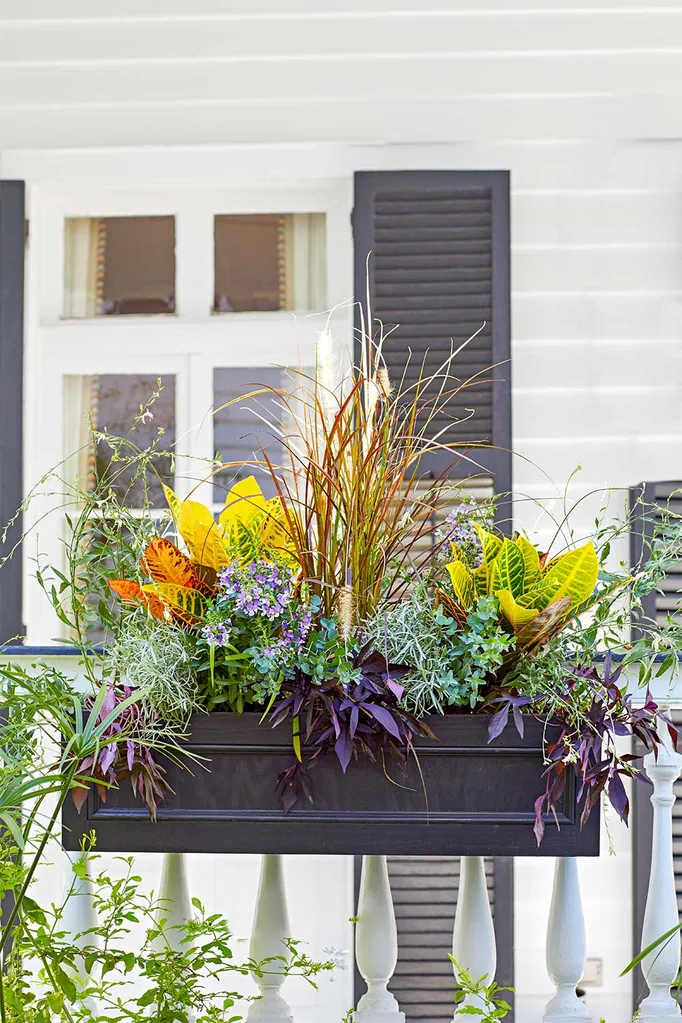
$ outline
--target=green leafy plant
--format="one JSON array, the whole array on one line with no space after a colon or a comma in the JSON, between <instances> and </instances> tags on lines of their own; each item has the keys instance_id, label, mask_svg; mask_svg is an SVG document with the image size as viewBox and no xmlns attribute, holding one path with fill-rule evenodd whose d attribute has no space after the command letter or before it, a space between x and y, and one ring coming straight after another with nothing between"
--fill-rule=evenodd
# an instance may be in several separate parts
<instances>
[{"instance_id":1,"label":"green leafy plant","mask_svg":"<svg viewBox=\"0 0 682 1023\"><path fill-rule=\"evenodd\" d=\"M56 1020L72 1023L91 1021L94 1006L102 1017L124 1023L142 1023L150 1018L188 1023L238 1023L244 1017L235 1010L237 1003L254 999L239 992L238 981L249 976L266 977L270 973L301 977L315 988L317 976L335 969L333 960L314 961L296 939L284 940L281 953L259 961L235 958L233 937L225 917L218 913L208 914L198 899L193 900L194 918L180 925L169 925L164 902L153 894L144 894L133 858L119 858L121 877L100 871L93 880L97 925L74 935L64 930L63 921L70 899L77 898L76 879L85 877L86 857L74 862L74 884L61 902L44 909L25 896L21 915L13 934L13 943L4 980L4 1018L21 1023L44 1023ZM139 927L134 940L132 927ZM94 865L97 857L87 856Z\"/></svg>"},{"instance_id":2,"label":"green leafy plant","mask_svg":"<svg viewBox=\"0 0 682 1023\"><path fill-rule=\"evenodd\" d=\"M366 624L367 633L373 644L391 663L403 665L409 670L400 678L405 690L404 704L419 715L433 711L442 712L452 705L473 708L483 697L482 693L503 663L506 652L513 648L515 640L500 626L497 600L493 597L480 597L466 613L464 629L436 600L425 583L417 584L407 599L389 607L381 608Z\"/></svg>"},{"instance_id":3,"label":"green leafy plant","mask_svg":"<svg viewBox=\"0 0 682 1023\"><path fill-rule=\"evenodd\" d=\"M477 1016L484 1023L493 1023L506 1017L511 1010L511 1006L504 998L500 997L502 993L513 992L513 988L500 986L494 981L487 982L486 974L479 978L475 978L469 970L461 966L453 956L449 955L454 968L457 991L455 997L456 1006L455 1015L468 1015Z\"/></svg>"}]
</instances>

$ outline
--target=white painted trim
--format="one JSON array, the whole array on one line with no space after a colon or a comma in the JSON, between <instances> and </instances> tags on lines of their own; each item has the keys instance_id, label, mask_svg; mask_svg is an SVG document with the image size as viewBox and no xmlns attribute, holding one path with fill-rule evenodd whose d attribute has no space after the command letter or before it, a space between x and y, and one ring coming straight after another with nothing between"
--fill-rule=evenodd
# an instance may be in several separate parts
<instances>
[{"instance_id":1,"label":"white painted trim","mask_svg":"<svg viewBox=\"0 0 682 1023\"><path fill-rule=\"evenodd\" d=\"M137 153L133 159L136 181L111 181L112 153L99 153L98 170L81 185L76 164L67 158L59 173L31 186L29 205L30 232L25 351L26 409L25 477L27 489L62 460L62 376L69 374L131 373L176 376L176 452L179 457L177 486L182 495L193 489L193 477L204 478L215 450L208 415L213 405L213 368L226 366L313 365L316 335L328 321L328 314L261 313L213 314L213 216L226 213L321 212L327 216L327 273L329 306L342 305L331 317L341 342L348 343L351 335L352 254L350 181L327 180L317 184L279 174L279 180L262 181L264 167L278 168L277 160L264 162L255 152L245 180L237 184L238 175L193 162L191 179L169 178L170 161L160 174L155 153ZM86 320L63 320L64 219L71 216L173 215L176 220L176 315L109 317ZM34 581L27 578L24 613L30 643L49 643L57 633L51 609ZM40 552L46 562L60 563L59 519L40 522ZM29 528L57 499L47 497L26 515ZM43 158L29 153L26 167L12 171L30 179ZM204 482L195 495L211 504L211 486ZM30 543L24 559L26 576L30 576ZM3 174L8 171L3 153Z\"/></svg>"}]
</instances>

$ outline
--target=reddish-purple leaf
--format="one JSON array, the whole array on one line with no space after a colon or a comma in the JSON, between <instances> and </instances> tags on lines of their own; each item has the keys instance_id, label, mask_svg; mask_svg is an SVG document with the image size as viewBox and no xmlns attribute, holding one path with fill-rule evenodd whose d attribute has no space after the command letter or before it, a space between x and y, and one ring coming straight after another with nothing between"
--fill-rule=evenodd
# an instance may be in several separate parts
<instances>
[{"instance_id":1,"label":"reddish-purple leaf","mask_svg":"<svg viewBox=\"0 0 682 1023\"><path fill-rule=\"evenodd\" d=\"M404 686L401 685L397 682L390 678L388 678L386 682L387 688L395 695L397 700L400 701L403 697L405 690Z\"/></svg>"},{"instance_id":2,"label":"reddish-purple leaf","mask_svg":"<svg viewBox=\"0 0 682 1023\"><path fill-rule=\"evenodd\" d=\"M524 736L524 723L523 716L517 703L513 703L513 716L515 725L518 733L522 739Z\"/></svg>"},{"instance_id":3,"label":"reddish-purple leaf","mask_svg":"<svg viewBox=\"0 0 682 1023\"><path fill-rule=\"evenodd\" d=\"M383 707L367 703L366 708L380 725L387 731L396 738L400 740L401 736L397 725L390 711Z\"/></svg>"},{"instance_id":4,"label":"reddish-purple leaf","mask_svg":"<svg viewBox=\"0 0 682 1023\"><path fill-rule=\"evenodd\" d=\"M491 742L500 735L507 725L509 713L510 703L508 702L503 705L501 709L492 716L489 723L488 734L488 743Z\"/></svg>"},{"instance_id":5,"label":"reddish-purple leaf","mask_svg":"<svg viewBox=\"0 0 682 1023\"><path fill-rule=\"evenodd\" d=\"M79 814L88 797L88 788L79 786L73 788L71 791L73 802Z\"/></svg>"},{"instance_id":6,"label":"reddish-purple leaf","mask_svg":"<svg viewBox=\"0 0 682 1023\"><path fill-rule=\"evenodd\" d=\"M344 775L350 762L352 755L353 744L349 733L344 731L338 737L335 744L335 751L341 765Z\"/></svg>"},{"instance_id":7,"label":"reddish-purple leaf","mask_svg":"<svg viewBox=\"0 0 682 1023\"><path fill-rule=\"evenodd\" d=\"M534 806L535 817L534 828L533 828L538 847L540 846L544 835L545 827L542 813L543 805L547 796L543 794L536 799Z\"/></svg>"},{"instance_id":8,"label":"reddish-purple leaf","mask_svg":"<svg viewBox=\"0 0 682 1023\"><path fill-rule=\"evenodd\" d=\"M615 771L609 780L608 789L609 800L620 817L626 824L628 823L629 809L629 801L623 783L619 774Z\"/></svg>"}]
</instances>

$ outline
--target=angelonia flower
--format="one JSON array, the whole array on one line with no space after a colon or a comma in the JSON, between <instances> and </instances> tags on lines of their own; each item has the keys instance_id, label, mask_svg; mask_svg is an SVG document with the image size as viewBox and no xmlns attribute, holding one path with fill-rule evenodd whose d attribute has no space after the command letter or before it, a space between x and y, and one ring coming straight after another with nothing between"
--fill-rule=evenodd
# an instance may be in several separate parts
<instances>
[{"instance_id":1,"label":"angelonia flower","mask_svg":"<svg viewBox=\"0 0 682 1023\"><path fill-rule=\"evenodd\" d=\"M207 624L202 628L202 636L210 646L219 647L226 646L229 642L231 622L230 619L224 619L223 621Z\"/></svg>"},{"instance_id":2,"label":"angelonia flower","mask_svg":"<svg viewBox=\"0 0 682 1023\"><path fill-rule=\"evenodd\" d=\"M493 526L492 514L489 510L482 508L473 502L469 503L463 502L455 507L446 517L442 530L448 543L454 543L464 554L471 568L479 567L483 557L480 539L475 527L475 523L487 529Z\"/></svg>"},{"instance_id":3,"label":"angelonia flower","mask_svg":"<svg viewBox=\"0 0 682 1023\"><path fill-rule=\"evenodd\" d=\"M260 653L264 658L272 659L276 665L281 666L282 662L289 663L294 655L301 651L312 627L313 619L313 611L310 605L303 604L296 607L289 608L281 622L279 637L263 648Z\"/></svg>"},{"instance_id":4,"label":"angelonia flower","mask_svg":"<svg viewBox=\"0 0 682 1023\"><path fill-rule=\"evenodd\" d=\"M282 633L281 646L285 648L301 649L311 629L313 616L311 607L303 606L296 611L289 614L282 624Z\"/></svg>"},{"instance_id":5,"label":"angelonia flower","mask_svg":"<svg viewBox=\"0 0 682 1023\"><path fill-rule=\"evenodd\" d=\"M265 560L258 560L243 566L234 561L218 574L219 596L221 602L228 601L235 612L246 617L262 616L272 621L282 616L292 600L294 574L290 568Z\"/></svg>"}]
</instances>

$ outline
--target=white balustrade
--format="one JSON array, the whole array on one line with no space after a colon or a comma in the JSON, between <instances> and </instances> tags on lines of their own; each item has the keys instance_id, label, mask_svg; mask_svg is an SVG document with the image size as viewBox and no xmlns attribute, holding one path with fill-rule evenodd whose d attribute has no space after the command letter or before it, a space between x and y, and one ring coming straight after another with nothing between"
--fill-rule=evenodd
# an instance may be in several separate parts
<instances>
[{"instance_id":1,"label":"white balustrade","mask_svg":"<svg viewBox=\"0 0 682 1023\"><path fill-rule=\"evenodd\" d=\"M672 808L675 800L673 786L682 769L682 756L673 750L667 735L667 730L663 724L660 731L667 743L659 748L657 758L652 752L644 758L644 767L653 784L653 825L651 867L642 934L642 950L679 924L673 860ZM680 1009L670 991L677 978L680 966L680 936L678 931L665 943L646 956L642 962L642 971L650 992L641 1002L639 1020L643 1023L656 1020L673 1019L680 1016Z\"/></svg>"},{"instance_id":2,"label":"white balustrade","mask_svg":"<svg viewBox=\"0 0 682 1023\"><path fill-rule=\"evenodd\" d=\"M273 956L284 956L288 955L284 942L292 936L288 917L282 855L263 855L254 921L250 944L250 957L259 962ZM290 1008L280 993L284 979L282 972L284 964L268 963L264 976L255 978L261 997L251 1004L248 1015L249 1023L292 1023L293 1019Z\"/></svg>"},{"instance_id":3,"label":"white balustrade","mask_svg":"<svg viewBox=\"0 0 682 1023\"><path fill-rule=\"evenodd\" d=\"M359 971L367 985L367 992L359 999L356 1015L356 1023L404 1023L405 1019L394 996L386 988L396 968L398 949L396 922L390 887L386 856L364 856L363 859L356 928L356 958Z\"/></svg>"},{"instance_id":4,"label":"white balustrade","mask_svg":"<svg viewBox=\"0 0 682 1023\"><path fill-rule=\"evenodd\" d=\"M484 983L490 983L494 978L497 964L495 935L492 914L487 889L484 858L476 856L463 856L460 862L460 879L453 933L452 954L458 965L470 972L475 981L485 977ZM463 1004L481 1008L484 1002L478 995L468 996ZM455 979L457 974L455 966Z\"/></svg>"},{"instance_id":5,"label":"white balustrade","mask_svg":"<svg viewBox=\"0 0 682 1023\"><path fill-rule=\"evenodd\" d=\"M157 921L165 920L164 934L165 942L176 952L181 949L185 933L183 925L192 919L192 908L188 885L185 858L184 854L166 853L164 857L161 880L158 894L159 904L156 914Z\"/></svg>"},{"instance_id":6,"label":"white balustrade","mask_svg":"<svg viewBox=\"0 0 682 1023\"><path fill-rule=\"evenodd\" d=\"M555 864L554 882L547 929L546 960L548 973L556 988L555 994L547 1005L543 1019L544 1023L575 1023L580 1020L590 1020L586 1004L576 995L576 987L584 973L586 961L586 944L585 927L578 875L577 862L574 858L558 858Z\"/></svg>"},{"instance_id":7,"label":"white balustrade","mask_svg":"<svg viewBox=\"0 0 682 1023\"><path fill-rule=\"evenodd\" d=\"M65 894L66 901L63 912L60 928L72 936L75 944L82 949L97 946L97 935L84 933L97 927L97 918L94 905L92 886L87 859L84 860L85 876L80 878L73 870L73 864L81 858L81 852L65 852L68 861ZM87 985L89 979L83 959L76 964L75 978L79 984ZM94 998L87 998L84 1003L96 1017L97 1007Z\"/></svg>"}]
</instances>

